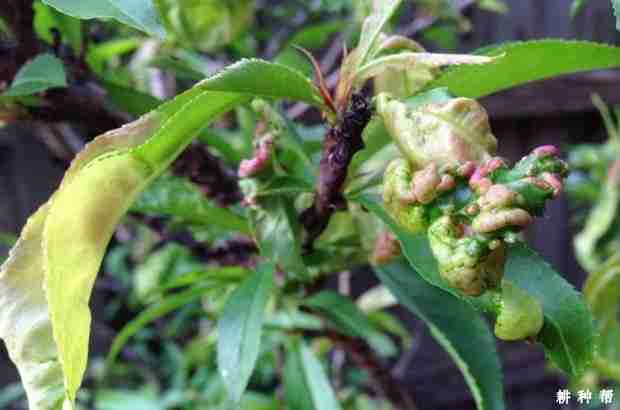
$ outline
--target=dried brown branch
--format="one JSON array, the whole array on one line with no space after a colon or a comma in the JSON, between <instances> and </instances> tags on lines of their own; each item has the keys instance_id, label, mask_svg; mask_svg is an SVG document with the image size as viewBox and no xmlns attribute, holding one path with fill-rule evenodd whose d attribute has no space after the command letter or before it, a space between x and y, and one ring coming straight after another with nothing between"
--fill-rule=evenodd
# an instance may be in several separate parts
<instances>
[{"instance_id":1,"label":"dried brown branch","mask_svg":"<svg viewBox=\"0 0 620 410\"><path fill-rule=\"evenodd\" d=\"M333 213L336 209L341 209L346 205L341 192L344 183L346 179L348 167L355 153L363 148L362 132L371 118L371 110L367 100L361 93L355 93L352 97L347 110L339 116L338 122L327 130L323 144L323 149L319 172L319 176L316 189L316 195L313 205L302 213L301 221L306 230L307 234L304 245L305 249L311 249L314 242L326 228Z\"/></svg>"}]
</instances>

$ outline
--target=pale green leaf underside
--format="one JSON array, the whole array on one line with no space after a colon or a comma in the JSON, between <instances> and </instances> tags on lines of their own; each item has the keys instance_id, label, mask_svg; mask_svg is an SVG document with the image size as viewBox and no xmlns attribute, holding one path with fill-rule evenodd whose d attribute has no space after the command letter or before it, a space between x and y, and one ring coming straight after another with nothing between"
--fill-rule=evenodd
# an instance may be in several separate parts
<instances>
[{"instance_id":1,"label":"pale green leaf underside","mask_svg":"<svg viewBox=\"0 0 620 410\"><path fill-rule=\"evenodd\" d=\"M620 48L607 45L583 41L569 41L548 39L525 42L517 42L480 49L479 54L492 56L505 55L490 64L460 66L446 70L439 78L427 85L426 90L438 87L447 87L452 94L464 97L477 98L532 81L540 80L560 75L593 70L607 69L620 67Z\"/></svg>"},{"instance_id":2,"label":"pale green leaf underside","mask_svg":"<svg viewBox=\"0 0 620 410\"><path fill-rule=\"evenodd\" d=\"M61 365L67 404L73 403L87 364L90 317L88 303L96 275L109 240L119 220L144 188L163 171L192 140L195 134L220 115L255 95L267 98L286 98L313 103L318 101L316 90L308 79L285 67L258 60L243 60L191 89L134 122L96 138L78 155L65 175L60 187L24 231L21 240L0 272L0 293L10 287L16 276L29 274L31 283L9 293L0 301L0 311L5 315L0 332L25 381L32 409L53 409L52 400L37 408L35 400L60 380L50 377L43 382L32 380L44 354L54 366ZM39 337L31 331L35 327L53 331L55 347L49 338ZM27 306L32 297L37 302ZM20 323L15 329L9 323ZM265 82L256 82L261 77ZM41 231L42 235L32 234Z\"/></svg>"},{"instance_id":3,"label":"pale green leaf underside","mask_svg":"<svg viewBox=\"0 0 620 410\"><path fill-rule=\"evenodd\" d=\"M493 335L479 313L466 303L455 298L448 293L426 282L404 262L397 262L377 269L377 275L403 305L420 318L428 325L432 335L444 349L448 352L462 372L480 410L497 410L504 409L504 404L501 369Z\"/></svg>"},{"instance_id":4,"label":"pale green leaf underside","mask_svg":"<svg viewBox=\"0 0 620 410\"><path fill-rule=\"evenodd\" d=\"M66 74L62 62L56 57L49 54L41 54L23 66L16 75L10 87L5 93L6 96L23 96L38 93L53 88L65 87L67 85Z\"/></svg>"},{"instance_id":5,"label":"pale green leaf underside","mask_svg":"<svg viewBox=\"0 0 620 410\"><path fill-rule=\"evenodd\" d=\"M104 18L111 18L149 34L157 36L161 38L165 37L165 32L160 22L156 8L151 0L43 0L43 2L70 16L82 19Z\"/></svg>"}]
</instances>

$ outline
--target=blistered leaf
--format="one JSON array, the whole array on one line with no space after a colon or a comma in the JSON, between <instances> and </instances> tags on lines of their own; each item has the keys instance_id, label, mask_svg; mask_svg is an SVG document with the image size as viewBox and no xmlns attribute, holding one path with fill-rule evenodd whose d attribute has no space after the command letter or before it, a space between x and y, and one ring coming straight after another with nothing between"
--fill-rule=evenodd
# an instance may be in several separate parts
<instances>
[{"instance_id":1,"label":"blistered leaf","mask_svg":"<svg viewBox=\"0 0 620 410\"><path fill-rule=\"evenodd\" d=\"M571 375L579 375L592 363L594 330L591 316L580 294L537 254L524 244L511 246L508 251L508 259L505 269L505 277L538 301L543 306L544 326L537 338L542 344L547 354L558 367ZM383 220L390 229L400 240L404 254L411 265L419 275L429 283L470 303L479 310L491 311L490 302L486 295L478 298L467 297L448 285L439 274L436 261L431 251L427 237L423 234L412 235L393 220L381 206L379 197L365 195L353 199Z\"/></svg>"},{"instance_id":2,"label":"blistered leaf","mask_svg":"<svg viewBox=\"0 0 620 410\"><path fill-rule=\"evenodd\" d=\"M52 88L65 87L67 86L66 74L62 62L57 58L49 54L40 54L31 61L22 66L16 75L10 87L4 94L7 96L24 96L41 92Z\"/></svg>"},{"instance_id":3,"label":"blistered leaf","mask_svg":"<svg viewBox=\"0 0 620 410\"><path fill-rule=\"evenodd\" d=\"M548 78L559 75L594 70L614 68L620 66L620 48L598 43L579 41L549 40L536 40L534 41L509 43L493 47L489 47L479 50L480 55L494 56L505 55L491 64L481 65L461 66L446 70L438 79L428 84L426 88L447 87L452 94L464 97L477 98L529 82Z\"/></svg>"},{"instance_id":4,"label":"blistered leaf","mask_svg":"<svg viewBox=\"0 0 620 410\"><path fill-rule=\"evenodd\" d=\"M376 269L377 274L381 280L394 294L401 303L429 326L431 334L453 359L463 374L476 402L478 409L499 410L504 408L504 404L501 369L493 337L488 327L480 315L468 304L455 298L448 293L425 282L419 275L403 262L397 262L390 265Z\"/></svg>"},{"instance_id":5,"label":"blistered leaf","mask_svg":"<svg viewBox=\"0 0 620 410\"><path fill-rule=\"evenodd\" d=\"M70 16L82 19L103 18L111 18L142 31L162 38L165 36L165 32L160 24L157 12L151 0L43 0L43 2Z\"/></svg>"},{"instance_id":6,"label":"blistered leaf","mask_svg":"<svg viewBox=\"0 0 620 410\"><path fill-rule=\"evenodd\" d=\"M203 82L134 122L96 138L78 155L65 175L60 187L27 226L11 257L2 267L0 274L0 289L5 296L0 303L4 327L1 333L18 367L22 371L32 409L52 409L54 401L46 398L43 405L41 397L50 398L50 391L62 390L69 408L74 401L86 367L91 316L88 304L94 281L107 245L118 221L146 186L164 171L168 166L192 140L196 133L220 115L253 96L299 99L312 103L317 101L317 92L308 79L285 67L257 60L244 60ZM46 378L39 375L41 363L45 364L45 371L55 371ZM29 284L14 285L15 277L29 278ZM263 82L255 82L256 78L264 78ZM13 329L16 323L20 324L19 330Z\"/></svg>"},{"instance_id":7,"label":"blistered leaf","mask_svg":"<svg viewBox=\"0 0 620 410\"><path fill-rule=\"evenodd\" d=\"M493 58L485 56L431 53L423 52L404 52L377 58L359 68L357 79L360 83L368 79L381 74L385 71L390 69L414 71L421 68L424 69L448 66L471 64L487 64L493 62Z\"/></svg>"},{"instance_id":8,"label":"blistered leaf","mask_svg":"<svg viewBox=\"0 0 620 410\"><path fill-rule=\"evenodd\" d=\"M268 264L258 267L255 273L242 282L240 286L230 295L218 323L218 342L217 359L219 372L226 384L230 399L235 403L239 402L253 372L259 352L264 312L274 286L274 265Z\"/></svg>"},{"instance_id":9,"label":"blistered leaf","mask_svg":"<svg viewBox=\"0 0 620 410\"><path fill-rule=\"evenodd\" d=\"M377 108L378 113L382 118L389 134L397 145L405 158L414 166L423 167L433 162L439 165L445 165L459 162L488 160L495 152L497 147L497 141L492 132L486 110L476 100L463 98L456 98L441 102L427 104L416 108L382 94L378 97Z\"/></svg>"}]
</instances>

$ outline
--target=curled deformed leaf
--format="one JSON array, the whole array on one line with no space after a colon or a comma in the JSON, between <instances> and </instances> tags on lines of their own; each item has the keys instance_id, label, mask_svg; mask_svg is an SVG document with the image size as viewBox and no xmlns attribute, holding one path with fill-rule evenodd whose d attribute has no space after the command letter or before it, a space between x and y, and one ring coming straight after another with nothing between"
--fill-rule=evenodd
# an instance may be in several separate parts
<instances>
[{"instance_id":1,"label":"curled deformed leaf","mask_svg":"<svg viewBox=\"0 0 620 410\"><path fill-rule=\"evenodd\" d=\"M542 305L544 318L544 325L537 338L543 345L548 356L562 370L573 375L580 375L592 362L594 347L594 330L591 316L580 294L538 255L523 244L516 244L509 247L504 277L509 280L516 286L527 293ZM390 217L380 204L380 198L368 194L351 199L357 202L382 219L400 241L404 254L411 265L424 280L472 304L475 308L485 311L493 311L492 302L485 296L475 298L465 296L446 283L439 273L436 260L432 252L426 234L412 234Z\"/></svg>"},{"instance_id":2,"label":"curled deformed leaf","mask_svg":"<svg viewBox=\"0 0 620 410\"><path fill-rule=\"evenodd\" d=\"M61 409L64 399L64 389L61 366L58 360L57 348L53 340L47 302L42 286L43 276L43 259L40 249L44 223L49 207L45 205L31 217L22 232L21 238L12 250L9 258L0 271L0 307L0 336L5 342L10 358L16 363L29 400L31 410Z\"/></svg>"},{"instance_id":3,"label":"curled deformed leaf","mask_svg":"<svg viewBox=\"0 0 620 410\"><path fill-rule=\"evenodd\" d=\"M311 103L318 101L316 90L308 79L285 67L258 60L243 60L186 92L134 122L96 138L75 159L64 177L60 187L23 230L21 239L0 271L0 288L1 336L6 342L12 357L23 375L31 409L55 409L56 400L65 400L66 409L72 407L86 367L91 316L88 305L95 278L109 240L119 220L144 188L166 168L192 140L196 133L220 115L254 96L300 100ZM256 77L261 77L265 81L255 82ZM30 281L21 283L20 276ZM61 393L57 398L59 385Z\"/></svg>"},{"instance_id":4,"label":"curled deformed leaf","mask_svg":"<svg viewBox=\"0 0 620 410\"><path fill-rule=\"evenodd\" d=\"M417 71L416 70L466 64L484 64L493 62L495 58L484 56L434 53L422 52L403 52L378 58L371 61L360 68L358 72L357 81L361 82L368 79L376 76L389 69Z\"/></svg>"},{"instance_id":5,"label":"curled deformed leaf","mask_svg":"<svg viewBox=\"0 0 620 410\"><path fill-rule=\"evenodd\" d=\"M378 97L377 105L379 114L383 119L388 132L398 146L405 158L418 168L434 162L438 165L446 165L458 162L488 160L497 148L497 142L491 130L486 110L475 100L463 98L457 98L442 102L427 104L413 109L407 104L391 98L383 94Z\"/></svg>"}]
</instances>

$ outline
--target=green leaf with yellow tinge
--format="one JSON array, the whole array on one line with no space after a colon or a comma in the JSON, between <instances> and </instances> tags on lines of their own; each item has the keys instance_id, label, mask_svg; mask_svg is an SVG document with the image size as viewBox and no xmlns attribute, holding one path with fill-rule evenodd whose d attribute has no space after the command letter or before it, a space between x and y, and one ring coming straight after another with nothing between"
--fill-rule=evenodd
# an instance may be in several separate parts
<instances>
[{"instance_id":1,"label":"green leaf with yellow tinge","mask_svg":"<svg viewBox=\"0 0 620 410\"><path fill-rule=\"evenodd\" d=\"M29 221L9 257L0 270L0 335L19 370L26 389L31 410L72 409L87 363L91 316L88 304L96 276L108 243L119 220L145 188L168 167L202 128L237 105L254 97L291 99L318 105L319 97L310 80L285 67L259 60L242 60L157 108L134 122L96 138L74 159L59 188Z\"/></svg>"}]
</instances>

